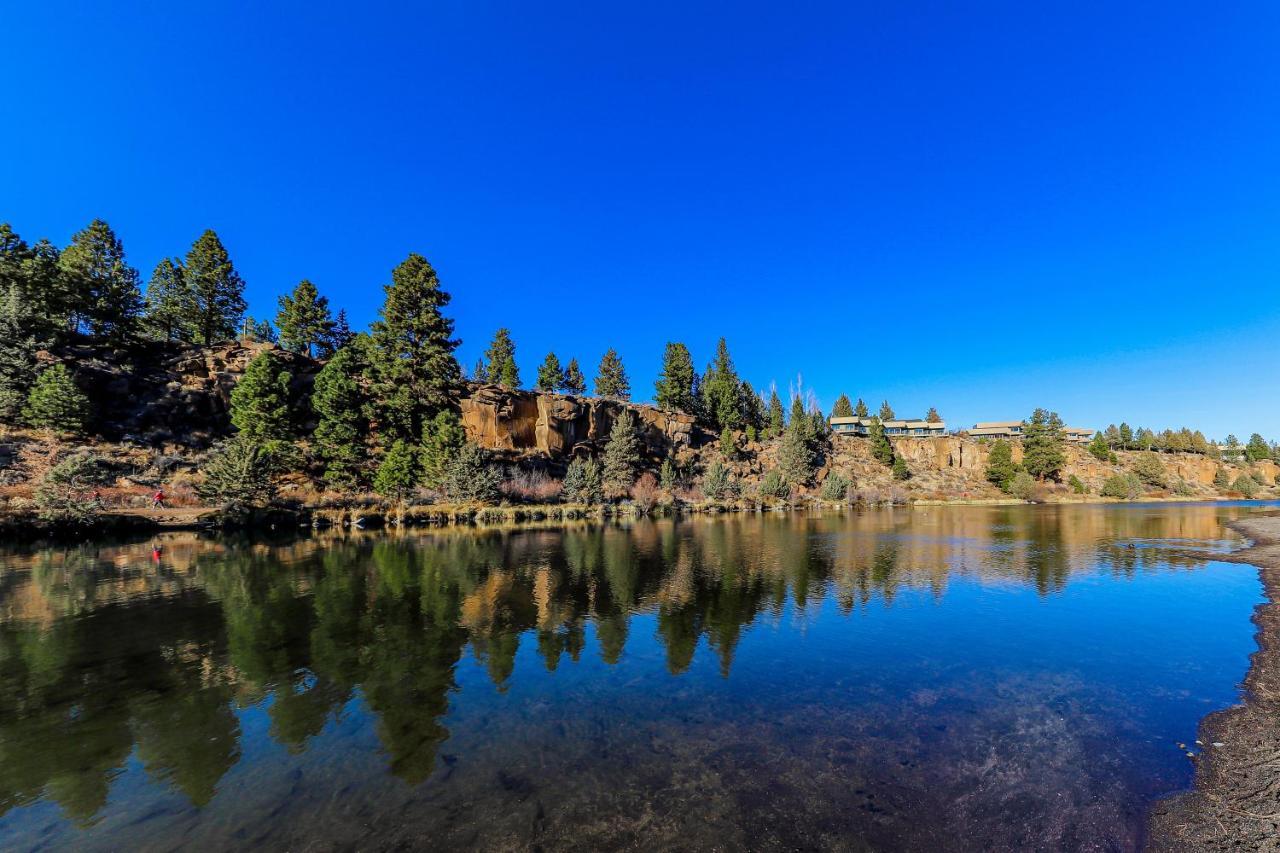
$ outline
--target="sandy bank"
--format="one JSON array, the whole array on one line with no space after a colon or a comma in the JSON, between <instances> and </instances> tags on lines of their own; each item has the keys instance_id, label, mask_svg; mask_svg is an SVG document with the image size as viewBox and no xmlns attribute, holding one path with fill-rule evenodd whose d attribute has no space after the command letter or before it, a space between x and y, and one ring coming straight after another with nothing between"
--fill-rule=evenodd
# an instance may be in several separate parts
<instances>
[{"instance_id":1,"label":"sandy bank","mask_svg":"<svg viewBox=\"0 0 1280 853\"><path fill-rule=\"evenodd\" d=\"M1253 654L1245 683L1245 704L1208 715L1200 726L1195 790L1158 803L1151 816L1150 851L1280 851L1280 514L1234 521L1228 525L1253 541L1252 546L1218 559L1257 565L1268 599L1256 609L1253 620L1257 627L1258 651Z\"/></svg>"}]
</instances>

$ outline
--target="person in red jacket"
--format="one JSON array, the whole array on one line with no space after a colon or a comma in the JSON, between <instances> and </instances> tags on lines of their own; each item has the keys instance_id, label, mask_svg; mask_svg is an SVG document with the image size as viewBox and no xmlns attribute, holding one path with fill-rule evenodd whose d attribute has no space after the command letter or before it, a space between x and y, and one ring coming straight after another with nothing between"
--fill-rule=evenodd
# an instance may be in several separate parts
<instances>
[{"instance_id":1,"label":"person in red jacket","mask_svg":"<svg viewBox=\"0 0 1280 853\"><path fill-rule=\"evenodd\" d=\"M152 508L164 508L164 494L162 490L158 489L153 496L153 501Z\"/></svg>"}]
</instances>

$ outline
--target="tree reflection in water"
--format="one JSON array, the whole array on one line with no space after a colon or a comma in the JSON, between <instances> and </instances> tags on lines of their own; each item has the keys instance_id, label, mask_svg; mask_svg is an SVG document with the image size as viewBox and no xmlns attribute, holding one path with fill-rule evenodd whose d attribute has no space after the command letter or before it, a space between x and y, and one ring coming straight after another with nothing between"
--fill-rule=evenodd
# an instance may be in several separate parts
<instances>
[{"instance_id":1,"label":"tree reflection in water","mask_svg":"<svg viewBox=\"0 0 1280 853\"><path fill-rule=\"evenodd\" d=\"M891 607L902 590L924 590L940 598L953 578L1033 587L1042 597L1060 592L1074 573L1104 570L1122 578L1155 566L1194 569L1203 562L1176 539L1212 540L1221 536L1220 519L1240 510L1224 507L1114 509L993 507L771 517L523 530L457 530L404 534L318 535L276 542L166 535L157 563L150 542L8 553L0 561L0 814L47 797L80 825L91 825L132 755L151 778L180 792L195 806L206 806L241 756L241 710L264 707L271 740L296 756L356 699L377 718L376 732L390 772L407 783L422 783L441 767L440 747L451 735L444 722L468 651L499 690L511 689L521 648L535 652L549 672L581 658L592 643L600 661L611 667L623 660L639 617L652 625L671 675L687 673L704 641L727 679L746 630L759 621L777 620L789 605L800 617L830 600L847 619L876 600Z\"/></svg>"}]
</instances>

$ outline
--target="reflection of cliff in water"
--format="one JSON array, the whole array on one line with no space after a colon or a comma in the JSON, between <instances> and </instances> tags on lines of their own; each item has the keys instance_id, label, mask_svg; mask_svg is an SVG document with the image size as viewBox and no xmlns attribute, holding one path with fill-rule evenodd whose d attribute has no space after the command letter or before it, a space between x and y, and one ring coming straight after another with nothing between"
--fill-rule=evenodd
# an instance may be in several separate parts
<instances>
[{"instance_id":1,"label":"reflection of cliff in water","mask_svg":"<svg viewBox=\"0 0 1280 853\"><path fill-rule=\"evenodd\" d=\"M55 550L0 556L0 813L47 795L76 821L89 822L105 803L112 780L132 753L150 774L202 806L240 756L238 709L263 703L274 741L298 753L349 703L360 700L378 719L377 732L393 774L414 784L435 770L457 666L469 649L500 690L508 687L520 644L532 642L548 670L578 658L591 642L608 665L622 659L635 614L651 615L671 673L685 672L704 638L727 676L744 629L758 619L777 617L789 599L799 614L829 598L846 614L877 600L889 605L904 587L941 594L952 574L1000 584L1029 584L1047 596L1062 588L1070 574L1103 566L1123 575L1157 562L1195 568L1198 560L1181 554L1173 539L1215 539L1224 508L1105 510L1090 508L993 508L878 512L823 517L801 515L525 531L444 531L425 535L318 536L274 544L173 535L154 543Z\"/></svg>"}]
</instances>

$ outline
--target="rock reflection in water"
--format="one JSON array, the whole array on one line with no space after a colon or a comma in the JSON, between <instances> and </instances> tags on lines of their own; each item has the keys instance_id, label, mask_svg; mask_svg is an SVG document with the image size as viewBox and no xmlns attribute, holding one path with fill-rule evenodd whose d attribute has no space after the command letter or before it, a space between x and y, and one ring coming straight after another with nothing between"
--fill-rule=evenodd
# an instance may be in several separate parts
<instances>
[{"instance_id":1,"label":"rock reflection in water","mask_svg":"<svg viewBox=\"0 0 1280 853\"><path fill-rule=\"evenodd\" d=\"M52 842L100 846L383 846L432 840L432 846L546 847L1027 847L1135 846L1150 798L1187 783L1185 760L1168 746L1211 706L1230 701L1251 647L1247 612L1259 593L1246 570L1208 585L1190 546L1222 538L1220 521L1245 507L959 508L521 530L308 537L276 542L169 535L158 543L89 546L4 555L0 577L0 830L20 847ZM1183 595L1224 598L1191 651L1158 642L1161 619L1188 628ZM1098 626L1136 630L1133 650L1109 650ZM1132 613L1136 591L1159 612Z\"/></svg>"}]
</instances>

